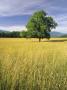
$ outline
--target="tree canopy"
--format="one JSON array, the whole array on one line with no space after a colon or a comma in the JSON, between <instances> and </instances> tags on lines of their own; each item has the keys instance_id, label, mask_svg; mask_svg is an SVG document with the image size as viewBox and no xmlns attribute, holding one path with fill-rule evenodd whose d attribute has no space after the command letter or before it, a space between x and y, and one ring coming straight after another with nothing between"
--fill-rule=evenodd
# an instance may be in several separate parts
<instances>
[{"instance_id":1,"label":"tree canopy","mask_svg":"<svg viewBox=\"0 0 67 90\"><path fill-rule=\"evenodd\" d=\"M41 11L38 11L33 14L28 22L26 26L28 31L27 30L29 37L39 38L39 42L41 39L41 38L45 38L49 39L50 37L50 33L52 29L56 28L57 24L53 19L52 17L48 16L47 17L46 11L45 13L42 9Z\"/></svg>"}]
</instances>

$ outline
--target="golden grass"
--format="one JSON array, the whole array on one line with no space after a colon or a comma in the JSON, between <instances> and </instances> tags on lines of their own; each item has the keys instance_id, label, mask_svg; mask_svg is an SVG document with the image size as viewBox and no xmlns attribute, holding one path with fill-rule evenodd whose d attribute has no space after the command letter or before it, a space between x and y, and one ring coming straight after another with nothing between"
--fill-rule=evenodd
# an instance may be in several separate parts
<instances>
[{"instance_id":1,"label":"golden grass","mask_svg":"<svg viewBox=\"0 0 67 90\"><path fill-rule=\"evenodd\" d=\"M51 41L49 42L46 40L42 40L42 42L38 42L38 39L19 39L3 38L5 39L0 39L0 90L67 90L67 43L66 39L60 38L62 39L51 39ZM52 40L60 40L58 41L60 42L56 41L56 42Z\"/></svg>"}]
</instances>

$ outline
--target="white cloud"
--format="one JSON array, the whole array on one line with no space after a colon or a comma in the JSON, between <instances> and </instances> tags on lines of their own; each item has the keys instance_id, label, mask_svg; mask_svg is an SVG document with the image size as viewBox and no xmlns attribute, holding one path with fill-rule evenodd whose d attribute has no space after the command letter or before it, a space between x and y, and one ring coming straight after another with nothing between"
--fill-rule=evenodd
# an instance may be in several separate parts
<instances>
[{"instance_id":1,"label":"white cloud","mask_svg":"<svg viewBox=\"0 0 67 90\"><path fill-rule=\"evenodd\" d=\"M58 26L60 27L57 27L54 31L65 33L67 33L67 27L62 26Z\"/></svg>"},{"instance_id":2,"label":"white cloud","mask_svg":"<svg viewBox=\"0 0 67 90\"><path fill-rule=\"evenodd\" d=\"M67 33L67 14L59 14L61 15L57 15L57 16L53 18L57 21L58 25L57 28L54 30L60 32Z\"/></svg>"},{"instance_id":3,"label":"white cloud","mask_svg":"<svg viewBox=\"0 0 67 90\"><path fill-rule=\"evenodd\" d=\"M0 26L0 30L11 31L18 31L27 30L25 26Z\"/></svg>"}]
</instances>

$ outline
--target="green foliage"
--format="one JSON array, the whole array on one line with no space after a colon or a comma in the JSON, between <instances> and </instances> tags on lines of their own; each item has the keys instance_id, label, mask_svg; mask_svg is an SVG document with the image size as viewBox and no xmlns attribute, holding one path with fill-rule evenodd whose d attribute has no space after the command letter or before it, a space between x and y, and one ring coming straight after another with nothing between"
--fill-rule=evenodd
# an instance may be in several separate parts
<instances>
[{"instance_id":1,"label":"green foliage","mask_svg":"<svg viewBox=\"0 0 67 90\"><path fill-rule=\"evenodd\" d=\"M12 38L14 38L12 37L16 38L20 37L20 32L18 31L9 32L3 31L5 32L0 32L0 37L7 38L5 37Z\"/></svg>"},{"instance_id":2,"label":"green foliage","mask_svg":"<svg viewBox=\"0 0 67 90\"><path fill-rule=\"evenodd\" d=\"M57 24L53 19L52 17L46 16L46 11L45 13L42 9L42 11L38 11L34 13L34 14L30 19L26 26L28 30L28 33L31 33L28 35L32 36L34 35L34 37L41 38L48 38L49 37L50 39L50 33L53 28L56 28ZM30 35L30 34L31 34L32 35Z\"/></svg>"},{"instance_id":3,"label":"green foliage","mask_svg":"<svg viewBox=\"0 0 67 90\"><path fill-rule=\"evenodd\" d=\"M27 37L27 31L24 31L20 32L20 37L25 38Z\"/></svg>"}]
</instances>

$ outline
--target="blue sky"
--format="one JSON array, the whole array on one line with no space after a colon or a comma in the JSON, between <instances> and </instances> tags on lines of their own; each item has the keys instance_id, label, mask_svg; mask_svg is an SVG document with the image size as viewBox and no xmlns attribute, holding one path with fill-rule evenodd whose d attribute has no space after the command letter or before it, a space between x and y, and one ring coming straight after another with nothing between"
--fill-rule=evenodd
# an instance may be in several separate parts
<instances>
[{"instance_id":1,"label":"blue sky","mask_svg":"<svg viewBox=\"0 0 67 90\"><path fill-rule=\"evenodd\" d=\"M22 30L26 29L25 25L26 25L30 17L34 12L38 10L42 10L42 9L47 12L48 15L53 17L56 21L58 24L58 26L55 30L55 31L67 33L67 0L0 0L0 29L8 30L12 31L13 30Z\"/></svg>"}]
</instances>

